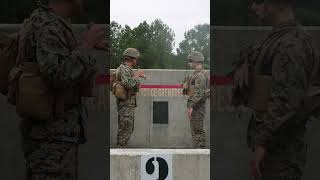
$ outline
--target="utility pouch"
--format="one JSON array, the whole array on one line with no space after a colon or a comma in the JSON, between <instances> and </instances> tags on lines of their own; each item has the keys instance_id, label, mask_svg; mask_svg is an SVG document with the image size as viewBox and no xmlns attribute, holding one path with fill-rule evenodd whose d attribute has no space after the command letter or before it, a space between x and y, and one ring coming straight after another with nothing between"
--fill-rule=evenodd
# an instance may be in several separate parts
<instances>
[{"instance_id":1,"label":"utility pouch","mask_svg":"<svg viewBox=\"0 0 320 180\"><path fill-rule=\"evenodd\" d=\"M124 86L121 85L121 82L115 82L113 85L112 89L112 93L114 94L116 98L124 100L125 99L127 99L127 95L128 93Z\"/></svg>"},{"instance_id":2,"label":"utility pouch","mask_svg":"<svg viewBox=\"0 0 320 180\"><path fill-rule=\"evenodd\" d=\"M22 72L18 80L16 91L16 110L19 115L23 117L26 117L38 120L49 120L55 113L60 114L58 113L63 113L64 109L64 99L62 95L56 95L50 91L40 75L39 69L37 63L23 63L20 67Z\"/></svg>"},{"instance_id":3,"label":"utility pouch","mask_svg":"<svg viewBox=\"0 0 320 180\"><path fill-rule=\"evenodd\" d=\"M252 107L254 110L259 111L267 111L268 109L268 104L271 98L272 78L272 76L270 75L255 75L253 80L252 89L252 90L249 96L249 107Z\"/></svg>"},{"instance_id":4,"label":"utility pouch","mask_svg":"<svg viewBox=\"0 0 320 180\"><path fill-rule=\"evenodd\" d=\"M188 91L188 95L189 97L193 97L195 93L195 85L189 85Z\"/></svg>"}]
</instances>

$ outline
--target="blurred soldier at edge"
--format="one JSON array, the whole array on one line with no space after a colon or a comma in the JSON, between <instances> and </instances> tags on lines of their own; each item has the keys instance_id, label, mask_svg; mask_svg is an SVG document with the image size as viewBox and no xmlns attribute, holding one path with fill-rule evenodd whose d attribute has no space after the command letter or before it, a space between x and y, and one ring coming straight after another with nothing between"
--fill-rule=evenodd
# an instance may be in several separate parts
<instances>
[{"instance_id":1,"label":"blurred soldier at edge","mask_svg":"<svg viewBox=\"0 0 320 180\"><path fill-rule=\"evenodd\" d=\"M85 131L84 120L81 114L81 96L79 92L79 87L81 82L93 77L96 71L95 60L91 58L90 51L96 48L106 48L101 44L105 34L105 30L101 27L97 25L92 25L83 36L83 40L79 45L71 28L70 18L81 12L82 0L44 0L38 2L39 6L23 24L20 32L20 36L22 45L23 62L34 62L38 64L42 78L52 92L63 92L63 97L64 105L63 113L54 113L50 119L46 120L37 120L37 118L28 118L22 117L21 128L23 140L23 148L27 172L26 179L31 180L77 180L78 156L78 145L85 142Z\"/></svg>"},{"instance_id":2,"label":"blurred soldier at edge","mask_svg":"<svg viewBox=\"0 0 320 180\"><path fill-rule=\"evenodd\" d=\"M248 104L254 111L248 129L248 144L253 153L253 157L251 162L252 174L256 180L300 180L303 174L305 165L307 148L305 138L306 124L314 109L310 111L306 108L309 103L305 100L311 89L317 89L319 82L319 55L311 37L305 31L296 21L293 13L292 4L292 0L252 0L251 8L260 20L267 25L273 26L273 30L261 44L258 49L258 53L254 62L249 63L249 67L243 66L239 66L237 75L248 74L240 71L250 71L248 79L239 81L240 82L249 82L249 92Z\"/></svg>"},{"instance_id":3,"label":"blurred soldier at edge","mask_svg":"<svg viewBox=\"0 0 320 180\"><path fill-rule=\"evenodd\" d=\"M192 51L188 56L189 65L194 71L193 73L186 77L185 82L183 86L183 94L189 96L187 103L188 112L188 116L190 120L192 138L193 140L193 144L195 148L205 148L206 143L204 127L205 106L206 100L209 96L209 81L208 76L204 69L202 64L204 61L204 57L201 52L196 51Z\"/></svg>"}]
</instances>

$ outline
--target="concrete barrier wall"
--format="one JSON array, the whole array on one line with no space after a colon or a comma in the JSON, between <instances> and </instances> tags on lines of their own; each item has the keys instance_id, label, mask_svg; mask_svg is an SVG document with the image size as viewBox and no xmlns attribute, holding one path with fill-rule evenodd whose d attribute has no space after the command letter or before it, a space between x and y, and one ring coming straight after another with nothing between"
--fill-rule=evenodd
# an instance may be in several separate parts
<instances>
[{"instance_id":1,"label":"concrete barrier wall","mask_svg":"<svg viewBox=\"0 0 320 180\"><path fill-rule=\"evenodd\" d=\"M182 89L163 89L141 89L141 91L137 97L137 104L138 106L135 112L135 128L132 136L129 142L128 148L193 148L190 127L190 122L187 116L187 97L182 95ZM144 70L149 79L141 81L142 84L147 85L170 85L181 84L187 74L192 73L192 71L176 70L170 70L164 69L162 70L151 69L147 70ZM153 124L153 102L163 101L168 102L169 116L169 120L168 124ZM110 103L110 107L111 147L115 147L118 127L118 117L116 105L116 101L113 95L111 93ZM207 104L204 128L205 128L207 143L207 147L210 147L210 103L208 99Z\"/></svg>"},{"instance_id":2,"label":"concrete barrier wall","mask_svg":"<svg viewBox=\"0 0 320 180\"><path fill-rule=\"evenodd\" d=\"M111 173L110 180L141 180L141 156L146 155L158 156L159 154L172 155L172 180L210 180L210 150L187 150L185 149L171 150L143 149L129 149L125 150L115 149L111 149L110 154L110 175Z\"/></svg>"},{"instance_id":3,"label":"concrete barrier wall","mask_svg":"<svg viewBox=\"0 0 320 180\"><path fill-rule=\"evenodd\" d=\"M235 112L230 106L231 92L231 88L230 84L225 86L219 86L215 87L215 92L213 97L214 105L211 112L212 134L212 144L214 155L211 156L213 171L212 179L218 179L238 180L247 179L252 179L250 174L249 163L251 157L246 144L246 132L251 112ZM223 75L231 71L231 65L236 53L246 44L262 40L270 30L270 28L252 27L212 27L211 32L213 37L215 37L213 41L212 51L214 63L211 63L213 72L214 74ZM307 133L307 140L309 144L309 148L307 158L307 163L304 175L303 180L314 180L319 179L318 170L320 159L319 150L320 152L320 145L318 142L318 138L320 135L320 121L316 121L308 122ZM305 27L310 32L317 44L320 42L320 28L316 27Z\"/></svg>"}]
</instances>

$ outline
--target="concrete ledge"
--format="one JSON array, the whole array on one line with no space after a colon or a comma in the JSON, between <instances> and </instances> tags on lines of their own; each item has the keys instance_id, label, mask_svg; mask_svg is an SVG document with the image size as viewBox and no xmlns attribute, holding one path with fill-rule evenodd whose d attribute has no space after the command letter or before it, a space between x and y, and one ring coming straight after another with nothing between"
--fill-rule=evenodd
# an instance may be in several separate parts
<instances>
[{"instance_id":1,"label":"concrete ledge","mask_svg":"<svg viewBox=\"0 0 320 180\"><path fill-rule=\"evenodd\" d=\"M141 180L141 162L142 156L151 155L156 157L160 155L172 155L172 180L210 180L210 149L146 149L110 149L110 174L111 172L110 180Z\"/></svg>"}]
</instances>

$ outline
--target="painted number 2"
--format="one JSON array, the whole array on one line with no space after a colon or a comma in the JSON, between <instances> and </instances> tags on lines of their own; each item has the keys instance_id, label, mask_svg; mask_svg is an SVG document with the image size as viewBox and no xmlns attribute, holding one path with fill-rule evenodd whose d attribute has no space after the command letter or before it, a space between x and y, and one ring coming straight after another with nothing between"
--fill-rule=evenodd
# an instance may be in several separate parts
<instances>
[{"instance_id":1,"label":"painted number 2","mask_svg":"<svg viewBox=\"0 0 320 180\"><path fill-rule=\"evenodd\" d=\"M142 155L141 157L140 168L141 175L140 173L141 180L172 180L172 173L173 175L172 166L172 155L170 154L150 154L146 155Z\"/></svg>"},{"instance_id":2,"label":"painted number 2","mask_svg":"<svg viewBox=\"0 0 320 180\"><path fill-rule=\"evenodd\" d=\"M150 175L154 175L156 173L155 163L159 164L158 165L158 177L157 179L151 179L154 180L166 180L167 176L168 178L169 169L168 164L165 159L164 159L160 157L153 157L148 160L145 166L145 168L146 172Z\"/></svg>"}]
</instances>

